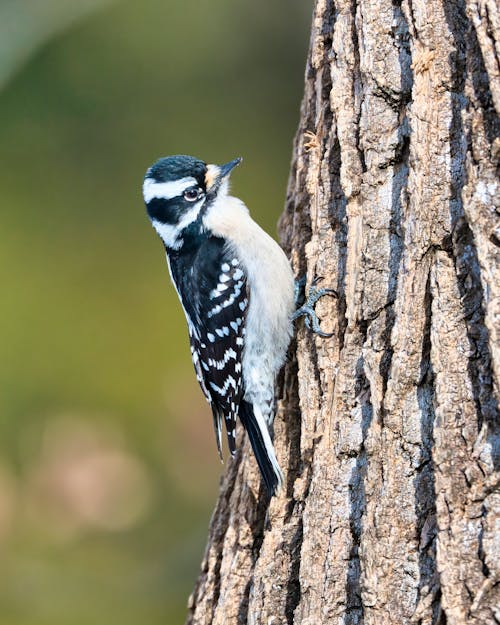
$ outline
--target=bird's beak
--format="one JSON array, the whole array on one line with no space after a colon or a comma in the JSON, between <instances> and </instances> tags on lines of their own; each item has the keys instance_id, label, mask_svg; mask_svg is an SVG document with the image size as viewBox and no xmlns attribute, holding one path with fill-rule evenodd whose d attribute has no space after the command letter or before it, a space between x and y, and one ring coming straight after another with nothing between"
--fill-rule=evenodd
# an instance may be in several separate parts
<instances>
[{"instance_id":1,"label":"bird's beak","mask_svg":"<svg viewBox=\"0 0 500 625\"><path fill-rule=\"evenodd\" d=\"M219 166L219 178L223 178L229 175L233 168L237 166L241 163L243 157L239 157L223 165Z\"/></svg>"},{"instance_id":2,"label":"bird's beak","mask_svg":"<svg viewBox=\"0 0 500 625\"><path fill-rule=\"evenodd\" d=\"M228 177L230 173L235 167L241 163L242 159L243 158L239 157L223 165L207 165L207 172L205 176L205 180L207 193L216 194L223 180Z\"/></svg>"}]
</instances>

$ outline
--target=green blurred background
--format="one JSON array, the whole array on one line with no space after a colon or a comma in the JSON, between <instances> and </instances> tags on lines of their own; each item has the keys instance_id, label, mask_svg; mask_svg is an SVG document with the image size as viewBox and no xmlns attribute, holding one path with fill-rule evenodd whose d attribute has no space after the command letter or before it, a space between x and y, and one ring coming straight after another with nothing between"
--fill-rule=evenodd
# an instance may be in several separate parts
<instances>
[{"instance_id":1,"label":"green blurred background","mask_svg":"<svg viewBox=\"0 0 500 625\"><path fill-rule=\"evenodd\" d=\"M140 193L144 171L158 157L174 153L190 153L212 162L224 162L242 154L245 163L233 175L233 190L248 203L256 219L273 235L284 200L293 136L297 124L312 2L300 0L107 1L103 0L0 0L0 181L1 189L0 268L2 296L0 315L0 625L182 624L187 598L197 575L221 472L209 413L192 371L184 319L169 279L161 243L148 223Z\"/></svg>"}]
</instances>

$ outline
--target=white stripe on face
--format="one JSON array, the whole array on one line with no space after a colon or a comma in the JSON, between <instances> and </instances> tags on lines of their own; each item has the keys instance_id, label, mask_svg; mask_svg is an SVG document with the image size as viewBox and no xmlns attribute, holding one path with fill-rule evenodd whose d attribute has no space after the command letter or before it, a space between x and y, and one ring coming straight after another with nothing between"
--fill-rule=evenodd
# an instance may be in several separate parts
<instances>
[{"instance_id":1,"label":"white stripe on face","mask_svg":"<svg viewBox=\"0 0 500 625\"><path fill-rule=\"evenodd\" d=\"M153 226L167 247L174 249L179 249L182 244L182 233L184 229L197 219L200 211L205 201L205 197L203 199L195 203L192 208L185 213L177 224L173 225L163 223L155 219L151 220Z\"/></svg>"},{"instance_id":2,"label":"white stripe on face","mask_svg":"<svg viewBox=\"0 0 500 625\"><path fill-rule=\"evenodd\" d=\"M155 198L168 200L180 196L188 188L198 183L194 177L188 176L175 181L165 182L157 182L151 178L145 178L143 185L143 195L146 203Z\"/></svg>"},{"instance_id":3,"label":"white stripe on face","mask_svg":"<svg viewBox=\"0 0 500 625\"><path fill-rule=\"evenodd\" d=\"M162 223L156 220L152 220L152 224L154 228L164 243L168 248L175 249L179 249L183 242L179 235L179 230L177 226Z\"/></svg>"}]
</instances>

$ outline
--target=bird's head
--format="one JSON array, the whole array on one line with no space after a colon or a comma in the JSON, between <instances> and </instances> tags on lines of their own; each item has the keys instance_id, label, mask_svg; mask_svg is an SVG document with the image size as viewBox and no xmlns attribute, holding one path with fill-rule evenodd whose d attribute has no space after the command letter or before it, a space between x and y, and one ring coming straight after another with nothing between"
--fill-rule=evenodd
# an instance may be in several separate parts
<instances>
[{"instance_id":1,"label":"bird's head","mask_svg":"<svg viewBox=\"0 0 500 625\"><path fill-rule=\"evenodd\" d=\"M241 157L222 165L208 164L191 156L177 155L159 159L146 173L143 186L143 194L150 220L168 249L179 249L182 245L184 232L200 221L201 216L216 199L227 192L229 175L233 168L241 162Z\"/></svg>"}]
</instances>

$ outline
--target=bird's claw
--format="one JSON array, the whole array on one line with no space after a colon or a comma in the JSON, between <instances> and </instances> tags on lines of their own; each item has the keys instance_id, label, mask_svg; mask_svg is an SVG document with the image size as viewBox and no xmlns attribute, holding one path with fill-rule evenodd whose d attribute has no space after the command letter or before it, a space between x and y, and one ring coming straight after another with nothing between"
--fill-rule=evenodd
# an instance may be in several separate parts
<instances>
[{"instance_id":1,"label":"bird's claw","mask_svg":"<svg viewBox=\"0 0 500 625\"><path fill-rule=\"evenodd\" d=\"M333 333L328 333L321 330L320 323L318 318L315 312L314 307L318 300L325 295L329 295L333 297L338 297L337 293L334 289L326 288L316 289L316 285L322 278L316 276L311 285L307 298L305 300L302 290L305 286L305 277L303 277L295 282L296 304L303 304L292 314L292 320L295 320L302 316L305 316L305 324L307 328L322 337L327 338L333 336Z\"/></svg>"}]
</instances>

